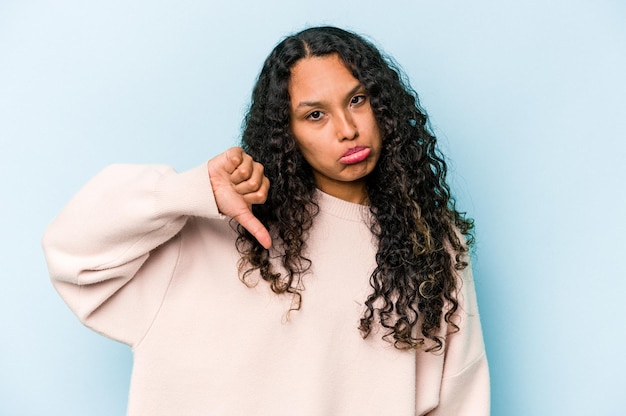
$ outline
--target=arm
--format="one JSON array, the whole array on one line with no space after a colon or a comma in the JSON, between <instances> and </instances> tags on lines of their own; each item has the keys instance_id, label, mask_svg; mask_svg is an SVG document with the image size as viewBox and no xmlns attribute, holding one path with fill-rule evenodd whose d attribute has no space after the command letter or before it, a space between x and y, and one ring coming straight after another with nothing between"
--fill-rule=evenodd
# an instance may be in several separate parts
<instances>
[{"instance_id":1,"label":"arm","mask_svg":"<svg viewBox=\"0 0 626 416\"><path fill-rule=\"evenodd\" d=\"M185 224L189 216L219 216L206 171L205 165L180 174L165 166L114 165L105 169L80 190L47 229L43 238L43 246L53 284L66 302L82 322L96 330L121 341L131 343L139 336L158 307L159 296L144 297L146 303L139 306L117 301L113 309L106 303L134 277L156 248L171 240ZM171 241L162 248L162 261L171 272L176 260L177 252L176 241ZM146 282L154 292L165 292L170 276L166 269ZM136 285L131 288L136 291L148 290L142 285Z\"/></svg>"},{"instance_id":2,"label":"arm","mask_svg":"<svg viewBox=\"0 0 626 416\"><path fill-rule=\"evenodd\" d=\"M131 345L143 334L157 310L169 283L178 255L178 242L175 237L191 216L218 217L221 212L234 218L265 242L271 244L267 231L250 212L250 203L263 203L269 184L263 175L262 168L237 147L213 159L207 164L179 174L166 166L144 166L114 165L104 170L85 186L50 225L43 238L43 245L53 283L66 302L83 322L97 331ZM151 256L158 260L159 268L144 271L139 278L133 279Z\"/></svg>"}]
</instances>

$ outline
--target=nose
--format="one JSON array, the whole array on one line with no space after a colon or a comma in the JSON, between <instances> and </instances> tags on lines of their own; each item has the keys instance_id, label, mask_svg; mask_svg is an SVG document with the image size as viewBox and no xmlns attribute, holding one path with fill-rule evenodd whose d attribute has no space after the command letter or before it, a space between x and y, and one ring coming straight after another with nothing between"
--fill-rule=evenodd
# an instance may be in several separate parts
<instances>
[{"instance_id":1,"label":"nose","mask_svg":"<svg viewBox=\"0 0 626 416\"><path fill-rule=\"evenodd\" d=\"M337 134L337 138L341 141L346 140L353 140L358 137L358 130L356 125L350 112L340 112L335 119L335 126Z\"/></svg>"}]
</instances>

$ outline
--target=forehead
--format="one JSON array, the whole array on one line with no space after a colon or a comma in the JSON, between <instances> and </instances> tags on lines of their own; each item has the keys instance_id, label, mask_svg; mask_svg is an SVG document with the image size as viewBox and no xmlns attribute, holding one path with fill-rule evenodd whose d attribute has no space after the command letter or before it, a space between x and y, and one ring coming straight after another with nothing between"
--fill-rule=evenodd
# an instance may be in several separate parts
<instances>
[{"instance_id":1,"label":"forehead","mask_svg":"<svg viewBox=\"0 0 626 416\"><path fill-rule=\"evenodd\" d=\"M327 55L329 56L315 57L309 57L299 60L291 69L291 76L289 82L289 92L292 102L302 99L321 99L328 95L337 94L342 94L353 89L359 82L352 74L337 54Z\"/></svg>"}]
</instances>

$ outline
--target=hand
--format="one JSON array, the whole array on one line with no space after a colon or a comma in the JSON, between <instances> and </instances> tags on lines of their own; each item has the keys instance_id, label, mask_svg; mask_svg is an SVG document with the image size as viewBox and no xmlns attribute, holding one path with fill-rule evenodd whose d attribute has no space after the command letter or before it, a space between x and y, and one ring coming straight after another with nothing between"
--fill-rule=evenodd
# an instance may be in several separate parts
<instances>
[{"instance_id":1,"label":"hand","mask_svg":"<svg viewBox=\"0 0 626 416\"><path fill-rule=\"evenodd\" d=\"M272 242L269 232L253 214L251 208L252 204L263 204L267 198L269 187L269 179L264 176L264 167L255 161L239 147L234 147L208 161L207 166L210 179L218 209L221 213L234 219L254 236L261 245L267 249L271 247Z\"/></svg>"}]
</instances>

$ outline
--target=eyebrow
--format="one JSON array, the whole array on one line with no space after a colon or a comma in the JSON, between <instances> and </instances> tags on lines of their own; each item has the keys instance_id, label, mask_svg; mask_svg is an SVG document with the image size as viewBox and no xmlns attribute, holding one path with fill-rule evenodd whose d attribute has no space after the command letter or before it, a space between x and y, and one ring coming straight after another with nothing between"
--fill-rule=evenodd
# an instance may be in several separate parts
<instances>
[{"instance_id":1,"label":"eyebrow","mask_svg":"<svg viewBox=\"0 0 626 416\"><path fill-rule=\"evenodd\" d=\"M322 105L324 103L321 101L302 101L297 105L295 109L299 109L303 107L317 107ZM346 94L346 98L353 95L363 88L362 84L360 83L359 83Z\"/></svg>"}]
</instances>

